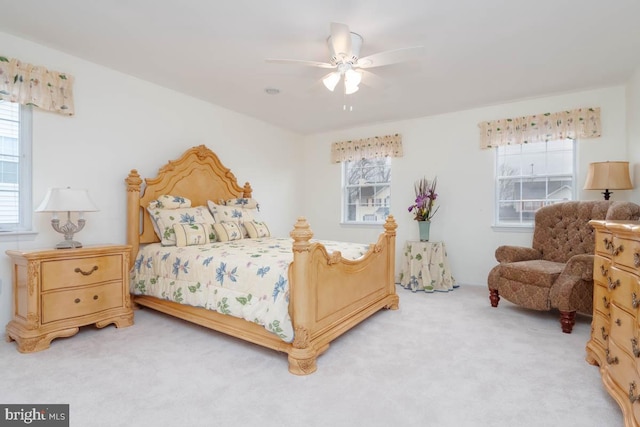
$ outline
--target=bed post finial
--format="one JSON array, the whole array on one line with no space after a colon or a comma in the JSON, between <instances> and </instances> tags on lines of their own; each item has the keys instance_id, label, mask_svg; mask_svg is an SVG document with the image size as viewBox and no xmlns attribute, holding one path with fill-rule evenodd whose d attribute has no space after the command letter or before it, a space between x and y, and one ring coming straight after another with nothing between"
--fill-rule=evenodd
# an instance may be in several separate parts
<instances>
[{"instance_id":1,"label":"bed post finial","mask_svg":"<svg viewBox=\"0 0 640 427\"><path fill-rule=\"evenodd\" d=\"M313 232L310 227L310 226L305 217L299 217L295 225L294 224L294 229L290 232L290 236L294 239L293 248L293 252L308 251L310 245L309 241L313 236Z\"/></svg>"},{"instance_id":2,"label":"bed post finial","mask_svg":"<svg viewBox=\"0 0 640 427\"><path fill-rule=\"evenodd\" d=\"M243 189L243 198L251 198L252 196L252 188L249 182L245 182Z\"/></svg>"},{"instance_id":3,"label":"bed post finial","mask_svg":"<svg viewBox=\"0 0 640 427\"><path fill-rule=\"evenodd\" d=\"M384 225L385 233L386 234L395 236L396 234L397 224L393 216L394 215L388 215Z\"/></svg>"}]
</instances>

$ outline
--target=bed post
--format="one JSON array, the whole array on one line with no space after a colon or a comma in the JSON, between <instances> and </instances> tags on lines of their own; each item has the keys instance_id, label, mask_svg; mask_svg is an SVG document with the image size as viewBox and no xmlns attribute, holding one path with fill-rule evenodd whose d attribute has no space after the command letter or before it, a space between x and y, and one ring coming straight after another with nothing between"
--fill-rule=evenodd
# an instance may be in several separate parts
<instances>
[{"instance_id":1,"label":"bed post","mask_svg":"<svg viewBox=\"0 0 640 427\"><path fill-rule=\"evenodd\" d=\"M130 262L129 269L133 266L139 249L140 229L140 188L142 181L136 169L132 169L125 181L127 185L127 243L132 246L132 252L129 258Z\"/></svg>"},{"instance_id":2,"label":"bed post","mask_svg":"<svg viewBox=\"0 0 640 427\"><path fill-rule=\"evenodd\" d=\"M399 308L399 299L396 294L395 273L395 245L397 224L392 214L388 216L384 225L387 250L388 250L388 256L387 260L388 266L387 270L389 273L388 281L389 289L389 294L395 296L394 301L385 307L387 308L395 310Z\"/></svg>"},{"instance_id":3,"label":"bed post","mask_svg":"<svg viewBox=\"0 0 640 427\"><path fill-rule=\"evenodd\" d=\"M289 289L290 293L290 307L293 307L290 313L295 335L288 357L290 372L297 375L305 375L315 372L317 368L316 361L319 352L310 345L311 335L311 328L314 319L313 292L308 286L309 280L308 276L310 259L310 240L313 234L309 224L304 217L299 217L290 235L293 239L293 255L294 259L291 265Z\"/></svg>"},{"instance_id":4,"label":"bed post","mask_svg":"<svg viewBox=\"0 0 640 427\"><path fill-rule=\"evenodd\" d=\"M242 197L245 198L251 198L252 196L252 188L249 182L245 182L243 189L243 193Z\"/></svg>"}]
</instances>

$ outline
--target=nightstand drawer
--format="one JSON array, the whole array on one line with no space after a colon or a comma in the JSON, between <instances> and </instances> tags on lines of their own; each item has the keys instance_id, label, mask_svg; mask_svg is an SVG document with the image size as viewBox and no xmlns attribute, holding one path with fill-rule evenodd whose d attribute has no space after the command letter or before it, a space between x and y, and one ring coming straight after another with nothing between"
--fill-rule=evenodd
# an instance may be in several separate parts
<instances>
[{"instance_id":1,"label":"nightstand drawer","mask_svg":"<svg viewBox=\"0 0 640 427\"><path fill-rule=\"evenodd\" d=\"M95 313L113 308L123 307L123 291L121 282L110 283L89 287L49 293L42 295L42 323L47 323Z\"/></svg>"},{"instance_id":2,"label":"nightstand drawer","mask_svg":"<svg viewBox=\"0 0 640 427\"><path fill-rule=\"evenodd\" d=\"M42 291L87 285L97 283L115 280L122 280L122 258L119 254L106 256L84 257L68 259L47 261L42 262Z\"/></svg>"}]
</instances>

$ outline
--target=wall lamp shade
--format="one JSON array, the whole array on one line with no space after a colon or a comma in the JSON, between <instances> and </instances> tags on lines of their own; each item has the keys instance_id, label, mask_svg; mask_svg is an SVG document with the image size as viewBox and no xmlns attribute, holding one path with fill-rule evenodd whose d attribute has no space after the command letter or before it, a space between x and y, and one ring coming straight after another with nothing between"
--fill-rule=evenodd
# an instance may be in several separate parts
<instances>
[{"instance_id":1,"label":"wall lamp shade","mask_svg":"<svg viewBox=\"0 0 640 427\"><path fill-rule=\"evenodd\" d=\"M603 190L604 199L608 201L612 192L609 190L624 190L633 189L633 185L630 178L629 169L629 162L615 161L609 161L605 162L594 162L589 165L589 169L584 187L585 190Z\"/></svg>"},{"instance_id":2,"label":"wall lamp shade","mask_svg":"<svg viewBox=\"0 0 640 427\"><path fill-rule=\"evenodd\" d=\"M50 188L42 202L36 210L36 212L49 212L53 213L51 223L53 228L58 232L64 234L65 240L56 245L57 249L79 248L83 246L80 242L73 240L74 234L80 231L84 228L85 222L83 215L84 212L91 212L99 210L95 204L91 199L86 189L58 188ZM66 223L61 226L57 214L59 212L66 212L67 216ZM71 212L78 212L79 216L76 225L71 220Z\"/></svg>"}]
</instances>

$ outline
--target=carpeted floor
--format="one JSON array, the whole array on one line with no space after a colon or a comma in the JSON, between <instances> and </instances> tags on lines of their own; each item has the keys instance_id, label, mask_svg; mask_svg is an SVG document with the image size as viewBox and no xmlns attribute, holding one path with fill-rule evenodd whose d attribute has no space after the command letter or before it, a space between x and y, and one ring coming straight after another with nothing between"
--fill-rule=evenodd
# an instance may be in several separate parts
<instances>
[{"instance_id":1,"label":"carpeted floor","mask_svg":"<svg viewBox=\"0 0 640 427\"><path fill-rule=\"evenodd\" d=\"M527 311L502 300L498 309L490 308L486 286L462 286L449 293L413 293L399 287L400 311L381 311L334 342L318 360L318 372L301 378L287 372L287 356L145 309L136 311L135 325L125 329L85 327L75 337L54 340L50 349L38 353L19 354L14 343L0 342L0 403L70 403L70 425L76 427L111 426L314 426L529 427L552 426L611 427L623 426L621 411L602 386L598 368L585 362L585 347L590 331L590 318L578 316L573 334L562 334L557 314Z\"/></svg>"}]
</instances>

